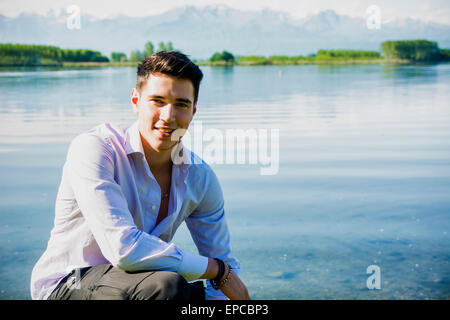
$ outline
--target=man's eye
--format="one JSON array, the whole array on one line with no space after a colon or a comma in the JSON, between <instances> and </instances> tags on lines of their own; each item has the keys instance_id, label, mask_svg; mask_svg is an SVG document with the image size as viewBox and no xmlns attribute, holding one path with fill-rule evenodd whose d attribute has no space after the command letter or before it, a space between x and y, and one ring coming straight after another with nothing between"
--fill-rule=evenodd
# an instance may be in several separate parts
<instances>
[{"instance_id":1,"label":"man's eye","mask_svg":"<svg viewBox=\"0 0 450 320\"><path fill-rule=\"evenodd\" d=\"M187 108L190 107L186 104L182 103L177 103L176 106L179 107L183 108Z\"/></svg>"},{"instance_id":2,"label":"man's eye","mask_svg":"<svg viewBox=\"0 0 450 320\"><path fill-rule=\"evenodd\" d=\"M163 103L163 101L159 99L151 99L151 103L152 102L159 104Z\"/></svg>"}]
</instances>

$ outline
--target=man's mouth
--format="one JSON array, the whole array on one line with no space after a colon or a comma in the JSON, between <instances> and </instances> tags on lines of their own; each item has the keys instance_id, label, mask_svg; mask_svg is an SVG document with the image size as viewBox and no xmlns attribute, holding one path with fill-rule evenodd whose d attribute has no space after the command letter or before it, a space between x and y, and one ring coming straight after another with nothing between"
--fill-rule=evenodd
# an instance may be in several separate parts
<instances>
[{"instance_id":1,"label":"man's mouth","mask_svg":"<svg viewBox=\"0 0 450 320\"><path fill-rule=\"evenodd\" d=\"M171 135L173 131L177 130L175 129L164 127L155 127L155 129L159 131L162 136L167 137Z\"/></svg>"},{"instance_id":2,"label":"man's mouth","mask_svg":"<svg viewBox=\"0 0 450 320\"><path fill-rule=\"evenodd\" d=\"M158 130L163 132L170 133L174 131L176 129L171 129L161 128L157 128Z\"/></svg>"}]
</instances>

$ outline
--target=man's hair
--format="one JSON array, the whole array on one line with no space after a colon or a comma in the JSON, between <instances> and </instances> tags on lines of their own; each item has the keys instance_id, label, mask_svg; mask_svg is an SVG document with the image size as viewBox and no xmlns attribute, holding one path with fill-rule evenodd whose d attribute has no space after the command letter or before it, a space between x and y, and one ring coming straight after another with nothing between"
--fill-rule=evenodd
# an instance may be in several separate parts
<instances>
[{"instance_id":1,"label":"man's hair","mask_svg":"<svg viewBox=\"0 0 450 320\"><path fill-rule=\"evenodd\" d=\"M136 87L140 93L141 92L151 74L159 73L181 79L186 79L192 82L194 89L194 103L198 101L198 96L200 83L203 77L203 74L199 67L190 60L185 54L174 51L161 51L146 57L138 66L137 71L137 80Z\"/></svg>"}]
</instances>

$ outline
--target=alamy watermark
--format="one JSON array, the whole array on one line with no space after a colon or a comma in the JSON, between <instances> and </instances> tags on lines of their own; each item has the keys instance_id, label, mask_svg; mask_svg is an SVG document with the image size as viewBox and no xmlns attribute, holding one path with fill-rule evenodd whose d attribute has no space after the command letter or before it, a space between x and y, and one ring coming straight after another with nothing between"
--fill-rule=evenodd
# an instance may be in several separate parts
<instances>
[{"instance_id":1,"label":"alamy watermark","mask_svg":"<svg viewBox=\"0 0 450 320\"><path fill-rule=\"evenodd\" d=\"M366 10L366 14L368 15L366 19L366 24L367 28L372 30L381 28L381 10L379 6L377 5L370 5Z\"/></svg>"},{"instance_id":2,"label":"alamy watermark","mask_svg":"<svg viewBox=\"0 0 450 320\"><path fill-rule=\"evenodd\" d=\"M367 278L366 285L369 290L377 289L381 289L381 270L379 266L375 265L371 265L367 267L366 273L371 275Z\"/></svg>"},{"instance_id":3,"label":"alamy watermark","mask_svg":"<svg viewBox=\"0 0 450 320\"><path fill-rule=\"evenodd\" d=\"M70 15L67 18L66 25L69 30L80 29L81 29L81 10L79 6L75 5L71 5L66 8L66 12Z\"/></svg>"},{"instance_id":4,"label":"alamy watermark","mask_svg":"<svg viewBox=\"0 0 450 320\"><path fill-rule=\"evenodd\" d=\"M172 155L172 161L176 164L180 164L187 161L189 163L200 164L203 160L210 164L237 164L260 165L260 175L274 175L278 173L279 167L279 129L275 128L266 128L232 129L234 128L222 129L212 128L204 129L201 121L193 121L190 126L190 131L179 129L173 132L171 138L173 141L177 141L182 137L183 145L199 157L180 155L177 148L174 148Z\"/></svg>"}]
</instances>

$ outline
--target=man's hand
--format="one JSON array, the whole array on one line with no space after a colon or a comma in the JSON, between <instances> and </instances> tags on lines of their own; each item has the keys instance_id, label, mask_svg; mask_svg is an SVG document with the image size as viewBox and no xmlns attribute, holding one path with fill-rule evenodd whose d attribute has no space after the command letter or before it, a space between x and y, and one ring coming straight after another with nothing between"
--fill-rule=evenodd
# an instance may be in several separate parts
<instances>
[{"instance_id":1,"label":"man's hand","mask_svg":"<svg viewBox=\"0 0 450 320\"><path fill-rule=\"evenodd\" d=\"M241 280L238 275L231 271L229 276L227 282L220 286L220 290L231 300L250 300L250 295L249 297L248 291L245 285ZM209 257L207 270L201 278L208 279L214 279L217 275L219 271L219 267L217 261ZM225 272L221 280L225 279L228 274L229 270L229 266L225 264Z\"/></svg>"},{"instance_id":2,"label":"man's hand","mask_svg":"<svg viewBox=\"0 0 450 320\"><path fill-rule=\"evenodd\" d=\"M220 290L231 300L250 300L250 295L249 297L248 291L245 285L238 276L232 270L228 279L221 287L220 285ZM224 278L228 274L229 268L227 264Z\"/></svg>"}]
</instances>

